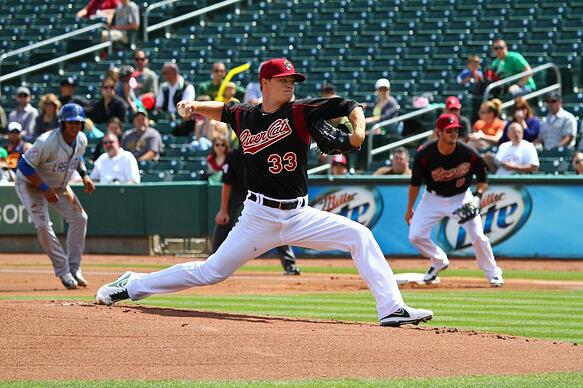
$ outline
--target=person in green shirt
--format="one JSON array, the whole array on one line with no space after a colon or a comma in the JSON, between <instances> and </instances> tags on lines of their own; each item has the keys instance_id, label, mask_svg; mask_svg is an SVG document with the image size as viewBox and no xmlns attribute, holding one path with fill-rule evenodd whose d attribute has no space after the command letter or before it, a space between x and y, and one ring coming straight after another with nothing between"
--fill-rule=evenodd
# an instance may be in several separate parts
<instances>
[{"instance_id":1,"label":"person in green shirt","mask_svg":"<svg viewBox=\"0 0 583 388\"><path fill-rule=\"evenodd\" d=\"M217 94L221 84L226 75L226 65L222 62L215 62L212 66L211 80L200 83L197 89L197 96L208 95L212 100L216 100ZM240 100L243 100L245 92L245 89L237 85L235 97Z\"/></svg>"},{"instance_id":2,"label":"person in green shirt","mask_svg":"<svg viewBox=\"0 0 583 388\"><path fill-rule=\"evenodd\" d=\"M525 71L531 72L531 68L525 58L520 53L512 51L508 51L508 48L504 40L498 39L494 41L492 48L496 58L492 63L492 67L500 78L501 79L506 78ZM514 97L526 94L537 89L531 74L519 79L517 83L511 85L508 90Z\"/></svg>"}]
</instances>

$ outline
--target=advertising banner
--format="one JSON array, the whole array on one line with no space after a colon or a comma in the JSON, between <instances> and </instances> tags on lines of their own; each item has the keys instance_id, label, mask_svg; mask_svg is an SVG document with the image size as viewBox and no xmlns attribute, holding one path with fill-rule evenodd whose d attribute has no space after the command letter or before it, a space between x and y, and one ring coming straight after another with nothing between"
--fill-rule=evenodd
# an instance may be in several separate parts
<instances>
[{"instance_id":1,"label":"advertising banner","mask_svg":"<svg viewBox=\"0 0 583 388\"><path fill-rule=\"evenodd\" d=\"M555 185L531 183L527 185L517 184L491 184L481 203L481 212L485 234L489 237L495 254L507 257L538 257L583 258L583 205L579 204L583 196L583 185ZM370 228L385 255L393 256L404 255L419 255L418 251L408 240L408 226L404 219L408 195L408 188L406 184L390 185L374 184L348 185L314 185L309 189L310 204L317 208L345 216ZM433 227L432 237L447 253L456 256L473 256L473 250L463 228L447 216ZM306 250L305 253L317 253ZM418 199L422 196L423 188Z\"/></svg>"}]
</instances>

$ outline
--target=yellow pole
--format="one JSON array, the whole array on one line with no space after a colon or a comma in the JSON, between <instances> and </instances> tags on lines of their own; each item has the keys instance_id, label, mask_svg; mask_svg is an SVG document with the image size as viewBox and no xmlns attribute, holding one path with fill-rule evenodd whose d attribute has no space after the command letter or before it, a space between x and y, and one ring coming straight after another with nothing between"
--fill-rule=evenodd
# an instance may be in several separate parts
<instances>
[{"instance_id":1,"label":"yellow pole","mask_svg":"<svg viewBox=\"0 0 583 388\"><path fill-rule=\"evenodd\" d=\"M234 76L242 72L247 71L250 67L250 63L247 63L240 65L230 70L222 82L217 93L216 101L224 101L223 94L225 89L227 85L231 80Z\"/></svg>"}]
</instances>

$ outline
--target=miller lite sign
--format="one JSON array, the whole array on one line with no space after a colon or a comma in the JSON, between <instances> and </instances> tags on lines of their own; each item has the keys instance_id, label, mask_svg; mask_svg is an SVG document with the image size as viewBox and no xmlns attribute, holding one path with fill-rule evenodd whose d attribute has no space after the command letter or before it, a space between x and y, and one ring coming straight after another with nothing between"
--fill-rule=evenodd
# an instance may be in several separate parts
<instances>
[{"instance_id":1,"label":"miller lite sign","mask_svg":"<svg viewBox=\"0 0 583 388\"><path fill-rule=\"evenodd\" d=\"M365 226L371 229L378 221L382 213L383 205L382 197L377 189L373 187L363 186L344 186L321 194L311 201L310 205L315 208L344 216Z\"/></svg>"},{"instance_id":2,"label":"miller lite sign","mask_svg":"<svg viewBox=\"0 0 583 388\"><path fill-rule=\"evenodd\" d=\"M531 213L532 207L532 199L525 187L503 186L490 187L481 200L481 214L483 225L485 235L489 238L492 246L498 244L514 235L527 221ZM471 243L465 231L456 221L446 216L439 225L438 234L438 239L443 247L448 251L458 251L470 247Z\"/></svg>"}]
</instances>

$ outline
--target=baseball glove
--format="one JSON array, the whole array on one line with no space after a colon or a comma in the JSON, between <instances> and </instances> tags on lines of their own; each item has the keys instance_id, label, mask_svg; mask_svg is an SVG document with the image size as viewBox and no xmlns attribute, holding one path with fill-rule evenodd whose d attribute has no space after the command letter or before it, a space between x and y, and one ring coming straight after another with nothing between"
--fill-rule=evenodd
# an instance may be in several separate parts
<instances>
[{"instance_id":1,"label":"baseball glove","mask_svg":"<svg viewBox=\"0 0 583 388\"><path fill-rule=\"evenodd\" d=\"M469 202L464 204L459 208L452 213L460 218L458 222L460 225L472 219L479 214L480 210L480 198L476 196Z\"/></svg>"},{"instance_id":2,"label":"baseball glove","mask_svg":"<svg viewBox=\"0 0 583 388\"><path fill-rule=\"evenodd\" d=\"M347 124L342 123L337 126L334 126L323 120L318 120L313 123L309 129L310 134L315 141L319 149L326 154L336 154L347 153L359 149L351 145L349 139L349 135L351 132Z\"/></svg>"}]
</instances>

